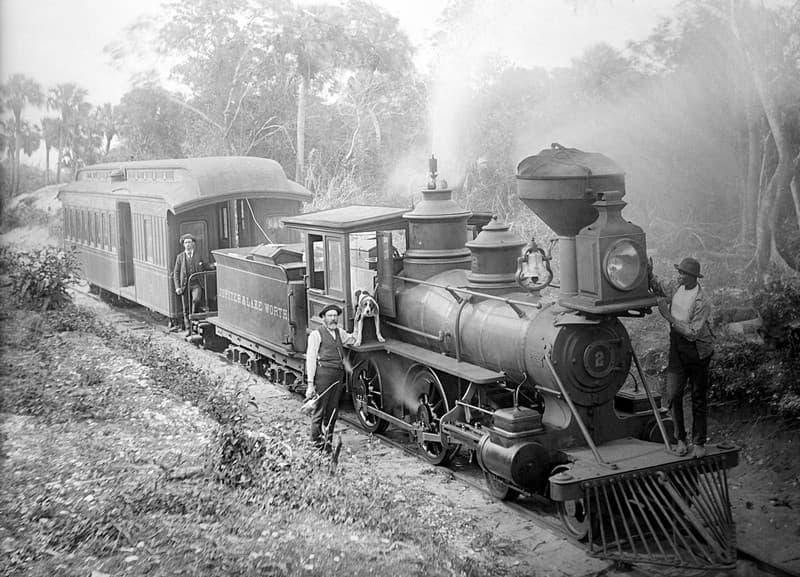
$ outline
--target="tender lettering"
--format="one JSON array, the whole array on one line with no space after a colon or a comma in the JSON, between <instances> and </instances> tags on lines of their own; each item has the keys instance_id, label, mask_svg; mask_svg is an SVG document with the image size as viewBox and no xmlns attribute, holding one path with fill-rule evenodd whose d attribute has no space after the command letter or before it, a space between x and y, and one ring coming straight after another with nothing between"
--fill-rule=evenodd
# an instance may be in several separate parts
<instances>
[{"instance_id":1,"label":"tender lettering","mask_svg":"<svg viewBox=\"0 0 800 577\"><path fill-rule=\"evenodd\" d=\"M263 313L276 318L288 321L289 317L288 309L266 302L261 301L228 289L220 289L218 295L220 299L236 304L244 308Z\"/></svg>"}]
</instances>

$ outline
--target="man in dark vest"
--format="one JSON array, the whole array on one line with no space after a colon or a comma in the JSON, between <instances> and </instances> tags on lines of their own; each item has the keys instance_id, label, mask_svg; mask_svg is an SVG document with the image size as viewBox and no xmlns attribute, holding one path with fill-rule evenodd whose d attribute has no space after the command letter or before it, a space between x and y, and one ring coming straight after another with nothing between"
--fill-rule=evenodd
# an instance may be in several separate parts
<instances>
[{"instance_id":1,"label":"man in dark vest","mask_svg":"<svg viewBox=\"0 0 800 577\"><path fill-rule=\"evenodd\" d=\"M309 334L306 358L306 370L308 385L306 391L306 399L313 399L318 393L320 396L312 413L311 428L311 439L319 447L330 452L333 433L336 420L336 412L341 394L344 388L345 376L344 360L346 353L343 346L355 343L354 335L343 330L337 323L342 311L340 307L332 304L323 308L319 314L323 321L323 326ZM323 438L323 425L328 426Z\"/></svg>"},{"instance_id":2,"label":"man in dark vest","mask_svg":"<svg viewBox=\"0 0 800 577\"><path fill-rule=\"evenodd\" d=\"M176 295L181 296L184 320L184 328L189 330L189 315L198 311L203 297L203 290L199 278L190 279L191 275L204 269L204 264L196 249L196 240L192 234L185 234L180 238L185 251L178 254L173 273L173 278Z\"/></svg>"}]
</instances>

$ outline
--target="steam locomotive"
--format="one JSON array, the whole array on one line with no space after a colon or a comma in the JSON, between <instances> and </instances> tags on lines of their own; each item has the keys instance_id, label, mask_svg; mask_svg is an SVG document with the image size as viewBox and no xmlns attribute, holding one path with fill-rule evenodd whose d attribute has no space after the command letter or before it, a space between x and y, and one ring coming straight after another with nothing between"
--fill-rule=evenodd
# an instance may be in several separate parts
<instances>
[{"instance_id":1,"label":"steam locomotive","mask_svg":"<svg viewBox=\"0 0 800 577\"><path fill-rule=\"evenodd\" d=\"M670 450L671 422L647 382L621 318L648 315L656 301L648 290L646 239L643 230L622 217L625 182L623 170L608 157L555 145L519 162L516 176L519 196L557 235L560 285L553 288L552 247L515 237L506 222L461 208L437 173L436 159L430 158L430 180L413 209L357 205L282 217L285 238L301 238L303 242L213 249L216 270L199 274L216 278L215 303L208 303L212 312L194 316L191 341L210 347L223 345L230 359L291 388L303 389L307 334L320 326L319 312L330 303L341 307L343 327L352 332L357 315L356 291L369 291L379 304L382 343L370 323L364 324L362 344L348 348L348 388L356 415L365 430L376 434L390 426L406 431L426 460L444 465L460 451L473 455L493 496L504 499L541 494L554 502L566 529L601 557L702 568L732 566L736 561L734 530L727 485L727 470L738 463L738 449L716 444L700 459L681 457Z\"/></svg>"},{"instance_id":2,"label":"steam locomotive","mask_svg":"<svg viewBox=\"0 0 800 577\"><path fill-rule=\"evenodd\" d=\"M367 322L363 344L349 349L348 385L356 415L364 429L377 434L390 426L409 432L424 459L444 465L459 451L469 451L481 468L491 493L502 500L539 493L555 502L566 529L600 555L611 558L698 567L732 566L736 556L726 473L739 459L733 446L717 445L702 459L681 458L670 450L671 422L648 385L621 317L643 317L656 304L647 283L646 237L642 229L621 217L625 184L623 170L606 156L555 145L519 162L516 174L519 196L557 235L561 282L556 296L544 297L542 291L552 283L552 250L516 237L505 222L460 208L445 185L437 183L436 159L431 158L430 181L412 210L370 206L350 206L282 218L285 228L301 233L303 243L216 250L219 313L198 323L196 341L208 344L223 338L230 358L291 387L303 388L306 334L320 326L319 310L332 303L342 308L345 328L350 331L357 316L356 290L375 291L384 342L379 342Z\"/></svg>"}]
</instances>

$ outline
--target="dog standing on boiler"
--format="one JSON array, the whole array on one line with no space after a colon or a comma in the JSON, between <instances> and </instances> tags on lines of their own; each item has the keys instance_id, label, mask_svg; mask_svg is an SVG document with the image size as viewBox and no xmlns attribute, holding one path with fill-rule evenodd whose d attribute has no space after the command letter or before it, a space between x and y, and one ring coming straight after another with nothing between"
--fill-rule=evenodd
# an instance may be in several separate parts
<instances>
[{"instance_id":1,"label":"dog standing on boiler","mask_svg":"<svg viewBox=\"0 0 800 577\"><path fill-rule=\"evenodd\" d=\"M374 318L376 336L379 342L385 342L385 338L382 336L380 328L380 315L379 306L376 299L367 291L363 290L358 290L355 292L356 310L354 317L354 335L356 340L354 346L361 346L363 326L365 318Z\"/></svg>"}]
</instances>

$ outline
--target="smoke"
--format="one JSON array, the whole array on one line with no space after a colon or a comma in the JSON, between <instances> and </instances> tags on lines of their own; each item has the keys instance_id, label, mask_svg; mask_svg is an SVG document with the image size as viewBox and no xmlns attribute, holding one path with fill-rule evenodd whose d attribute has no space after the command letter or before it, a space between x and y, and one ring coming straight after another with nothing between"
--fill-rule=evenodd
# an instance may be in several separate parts
<instances>
[{"instance_id":1,"label":"smoke","mask_svg":"<svg viewBox=\"0 0 800 577\"><path fill-rule=\"evenodd\" d=\"M501 64L532 69L537 67L549 70L567 66L590 46L603 41L620 50L628 40L645 38L660 19L674 10L676 1L597 0L581 3L571 0L498 0L491 2L464 2L462 10L447 19L431 40L437 49L430 60L431 91L429 113L430 148L440 159L440 173L451 185L462 181L470 158L464 152L462 130L475 120L469 117L469 103L474 87L482 87ZM542 134L527 135L519 134L517 138L525 140L525 147L514 162L549 145L551 136Z\"/></svg>"}]
</instances>

